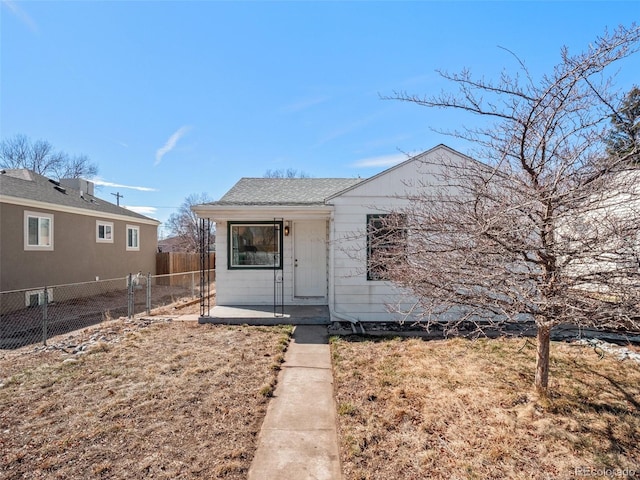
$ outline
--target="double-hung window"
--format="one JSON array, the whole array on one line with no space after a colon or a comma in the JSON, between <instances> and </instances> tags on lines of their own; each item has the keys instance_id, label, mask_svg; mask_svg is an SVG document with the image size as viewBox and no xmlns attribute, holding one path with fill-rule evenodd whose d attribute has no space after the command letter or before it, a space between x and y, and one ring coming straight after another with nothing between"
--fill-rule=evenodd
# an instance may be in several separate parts
<instances>
[{"instance_id":1,"label":"double-hung window","mask_svg":"<svg viewBox=\"0 0 640 480\"><path fill-rule=\"evenodd\" d=\"M281 253L282 249L282 222L278 221L272 222L229 222L228 231L228 269L282 269Z\"/></svg>"},{"instance_id":2,"label":"double-hung window","mask_svg":"<svg viewBox=\"0 0 640 480\"><path fill-rule=\"evenodd\" d=\"M404 261L406 253L406 243L407 239L406 228L406 219L404 215L400 214L371 214L367 216L367 280L388 280L389 276L388 271L390 266L398 263Z\"/></svg>"},{"instance_id":3,"label":"double-hung window","mask_svg":"<svg viewBox=\"0 0 640 480\"><path fill-rule=\"evenodd\" d=\"M98 220L96 222L96 243L113 243L113 222L109 222Z\"/></svg>"},{"instance_id":4,"label":"double-hung window","mask_svg":"<svg viewBox=\"0 0 640 480\"><path fill-rule=\"evenodd\" d=\"M37 212L25 211L24 214L24 250L53 250L53 222L54 218L53 214L49 214Z\"/></svg>"},{"instance_id":5,"label":"double-hung window","mask_svg":"<svg viewBox=\"0 0 640 480\"><path fill-rule=\"evenodd\" d=\"M140 249L139 226L127 225L126 228L126 250L131 251L136 251Z\"/></svg>"}]
</instances>

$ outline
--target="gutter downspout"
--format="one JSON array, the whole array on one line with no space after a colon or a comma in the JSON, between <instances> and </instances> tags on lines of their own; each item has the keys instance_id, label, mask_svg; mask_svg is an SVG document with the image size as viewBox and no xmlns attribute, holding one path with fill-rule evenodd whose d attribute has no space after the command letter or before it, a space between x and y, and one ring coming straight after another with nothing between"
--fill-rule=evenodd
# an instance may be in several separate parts
<instances>
[{"instance_id":1,"label":"gutter downspout","mask_svg":"<svg viewBox=\"0 0 640 480\"><path fill-rule=\"evenodd\" d=\"M332 210L330 216L329 247L329 298L329 304L330 318L332 322L336 321L335 319L348 322L350 323L353 333L357 334L356 326L359 325L363 335L366 334L365 330L360 321L360 320L345 313L340 313L336 311L335 306L335 233L334 210Z\"/></svg>"}]
</instances>

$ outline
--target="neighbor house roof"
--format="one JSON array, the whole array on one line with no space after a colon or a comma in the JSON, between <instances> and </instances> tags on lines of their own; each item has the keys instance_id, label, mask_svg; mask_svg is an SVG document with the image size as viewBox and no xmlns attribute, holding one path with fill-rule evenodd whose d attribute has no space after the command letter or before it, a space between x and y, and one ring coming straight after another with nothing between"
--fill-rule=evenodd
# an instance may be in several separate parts
<instances>
[{"instance_id":1,"label":"neighbor house roof","mask_svg":"<svg viewBox=\"0 0 640 480\"><path fill-rule=\"evenodd\" d=\"M231 206L252 205L324 205L325 200L333 195L358 183L363 180L358 178L241 178L218 202L213 202L209 205Z\"/></svg>"},{"instance_id":2,"label":"neighbor house roof","mask_svg":"<svg viewBox=\"0 0 640 480\"><path fill-rule=\"evenodd\" d=\"M76 211L80 209L91 212L97 216L103 215L108 216L128 217L148 223L160 223L155 220L86 193L63 185L56 181L26 169L2 169L0 173L0 200L5 203L22 203L49 204L53 210L63 210ZM43 205L37 205L41 208L48 208Z\"/></svg>"}]
</instances>

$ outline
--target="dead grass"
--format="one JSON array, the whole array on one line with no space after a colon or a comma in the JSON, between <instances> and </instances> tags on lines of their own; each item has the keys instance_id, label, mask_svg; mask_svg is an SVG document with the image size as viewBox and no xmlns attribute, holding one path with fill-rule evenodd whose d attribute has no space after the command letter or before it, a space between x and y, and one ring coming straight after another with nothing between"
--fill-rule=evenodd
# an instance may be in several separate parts
<instances>
[{"instance_id":1,"label":"dead grass","mask_svg":"<svg viewBox=\"0 0 640 480\"><path fill-rule=\"evenodd\" d=\"M137 330L123 331L119 342L98 342L84 356L74 356L57 351L33 352L32 346L10 352L0 352L0 407L0 477L9 479L126 478L192 479L207 478L244 479L254 453L257 434L266 411L267 401L260 391L263 386L272 384L277 372L273 367L290 333L287 327L258 328L198 325L194 322L163 322Z\"/></svg>"},{"instance_id":2,"label":"dead grass","mask_svg":"<svg viewBox=\"0 0 640 480\"><path fill-rule=\"evenodd\" d=\"M640 367L637 363L621 362L608 356L603 359L592 349L561 343L552 343L551 388L553 393L548 400L536 399L532 389L535 349L532 343L514 339L480 340L473 341L460 339L433 341L390 339L386 340L334 339L332 345L343 469L346 479L541 479L568 479L607 469L617 478L639 478L640 471Z\"/></svg>"}]
</instances>

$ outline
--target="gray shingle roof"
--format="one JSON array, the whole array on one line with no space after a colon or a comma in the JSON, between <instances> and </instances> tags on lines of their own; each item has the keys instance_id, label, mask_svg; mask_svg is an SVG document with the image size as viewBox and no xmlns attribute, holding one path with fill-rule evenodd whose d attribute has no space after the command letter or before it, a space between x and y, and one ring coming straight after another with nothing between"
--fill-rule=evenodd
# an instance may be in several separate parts
<instances>
[{"instance_id":1,"label":"gray shingle roof","mask_svg":"<svg viewBox=\"0 0 640 480\"><path fill-rule=\"evenodd\" d=\"M60 206L80 208L100 213L122 215L138 219L153 220L147 217L86 193L81 197L79 191L66 186L59 186L58 182L51 181L46 177L25 169L5 169L0 174L0 194L8 196L32 200Z\"/></svg>"},{"instance_id":2,"label":"gray shingle roof","mask_svg":"<svg viewBox=\"0 0 640 480\"><path fill-rule=\"evenodd\" d=\"M358 178L241 178L218 202L211 202L215 205L322 205L327 198L362 181Z\"/></svg>"}]
</instances>

